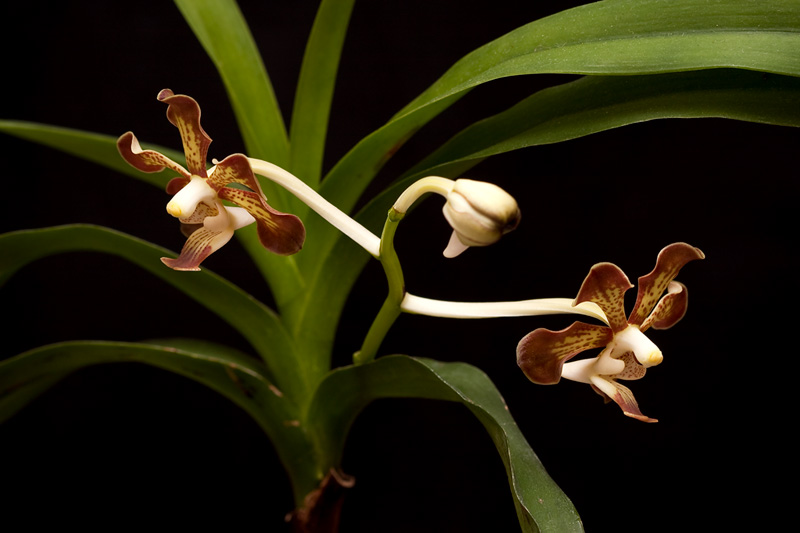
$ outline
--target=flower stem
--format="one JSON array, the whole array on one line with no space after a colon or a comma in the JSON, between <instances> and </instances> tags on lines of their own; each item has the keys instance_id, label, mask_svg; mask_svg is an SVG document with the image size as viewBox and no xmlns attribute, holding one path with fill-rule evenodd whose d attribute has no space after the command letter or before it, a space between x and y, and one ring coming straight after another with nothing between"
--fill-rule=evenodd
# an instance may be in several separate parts
<instances>
[{"instance_id":1,"label":"flower stem","mask_svg":"<svg viewBox=\"0 0 800 533\"><path fill-rule=\"evenodd\" d=\"M358 244L374 257L378 257L380 253L380 240L377 236L322 197L319 193L295 176L282 168L268 162L253 158L248 158L251 167L254 172L267 178L286 189L306 204L331 224Z\"/></svg>"},{"instance_id":2,"label":"flower stem","mask_svg":"<svg viewBox=\"0 0 800 533\"><path fill-rule=\"evenodd\" d=\"M382 264L387 278L389 292L387 297L372 324L359 351L354 354L353 359L356 365L363 364L374 360L380 345L391 327L402 311L401 304L405 295L405 285L402 269L394 245L394 237L399 223L405 214L393 208L389 210L380 241L380 251L378 257Z\"/></svg>"},{"instance_id":3,"label":"flower stem","mask_svg":"<svg viewBox=\"0 0 800 533\"><path fill-rule=\"evenodd\" d=\"M462 302L435 300L417 296L406 292L401 305L402 311L409 313L448 318L471 319L528 316L562 314L579 314L597 319L607 324L607 318L599 306L591 302L584 302L573 306L573 299L567 298L547 298L516 301L494 302Z\"/></svg>"}]
</instances>

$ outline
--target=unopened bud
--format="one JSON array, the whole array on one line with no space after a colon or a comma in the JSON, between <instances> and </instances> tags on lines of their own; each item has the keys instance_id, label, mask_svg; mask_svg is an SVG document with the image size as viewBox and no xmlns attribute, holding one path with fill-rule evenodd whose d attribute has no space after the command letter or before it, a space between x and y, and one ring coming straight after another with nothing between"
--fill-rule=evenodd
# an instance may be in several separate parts
<instances>
[{"instance_id":1,"label":"unopened bud","mask_svg":"<svg viewBox=\"0 0 800 533\"><path fill-rule=\"evenodd\" d=\"M486 246L497 242L501 236L516 228L521 216L517 203L512 196L498 186L490 183L463 179L458 179L448 196L442 212L454 230L449 243L444 252L445 257L455 257L471 246Z\"/></svg>"}]
</instances>

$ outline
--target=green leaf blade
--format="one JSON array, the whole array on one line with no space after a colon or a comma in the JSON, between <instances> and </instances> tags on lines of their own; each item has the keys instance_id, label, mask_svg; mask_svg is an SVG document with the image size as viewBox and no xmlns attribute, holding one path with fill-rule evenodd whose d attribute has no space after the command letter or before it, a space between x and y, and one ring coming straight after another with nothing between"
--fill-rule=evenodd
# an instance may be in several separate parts
<instances>
[{"instance_id":1,"label":"green leaf blade","mask_svg":"<svg viewBox=\"0 0 800 533\"><path fill-rule=\"evenodd\" d=\"M650 120L680 118L721 118L794 127L800 127L800 78L738 70L717 69L713 70L629 77L598 77L590 76L536 93L503 112L474 124L459 133L404 175L399 182L407 184L423 175L440 174L455 176L486 158L501 153L533 146L561 142L615 128Z\"/></svg>"},{"instance_id":2,"label":"green leaf blade","mask_svg":"<svg viewBox=\"0 0 800 533\"><path fill-rule=\"evenodd\" d=\"M313 463L306 460L311 453L310 443L296 424L298 414L295 406L277 390L264 373L264 368L256 361L241 357L223 347L195 340L182 343L178 341L167 341L163 344L114 342L110 341L74 341L54 344L36 348L0 362L0 408L14 401L15 396L33 391L40 393L61 378L78 369L99 364L122 363L141 363L168 371L196 381L217 392L247 412L269 436L292 481L296 501L301 503L305 495L315 487L319 477Z\"/></svg>"},{"instance_id":3,"label":"green leaf blade","mask_svg":"<svg viewBox=\"0 0 800 533\"><path fill-rule=\"evenodd\" d=\"M173 253L150 243L110 229L91 225L68 225L57 227L13 232L0 235L0 284L6 282L16 271L35 260L55 254L74 251L94 251L116 255L137 265L173 286L207 308L240 332L267 364L271 378L287 396L298 402L308 396L306 377L295 351L295 345L279 318L274 312L234 285L206 269L196 273L176 272L164 266L159 258Z\"/></svg>"},{"instance_id":4,"label":"green leaf blade","mask_svg":"<svg viewBox=\"0 0 800 533\"><path fill-rule=\"evenodd\" d=\"M316 187L320 181L328 122L338 67L349 21L355 0L323 0L318 10L307 45L296 90L290 130L290 160L288 169L312 187Z\"/></svg>"},{"instance_id":5,"label":"green leaf blade","mask_svg":"<svg viewBox=\"0 0 800 533\"><path fill-rule=\"evenodd\" d=\"M317 432L317 446L324 458L323 463L333 467L338 466L349 428L360 411L372 401L382 398L424 398L462 403L477 417L492 438L505 467L522 531L528 532L549 531L583 531L582 524L572 504L549 476L513 420L502 397L487 376L477 368L463 363L444 363L431 360L396 355L381 358L369 364L338 369L330 374L320 386L311 405L307 419L310 428Z\"/></svg>"},{"instance_id":6,"label":"green leaf blade","mask_svg":"<svg viewBox=\"0 0 800 533\"><path fill-rule=\"evenodd\" d=\"M137 170L127 163L120 155L116 145L117 137L91 132L38 123L22 121L0 120L0 132L56 149L92 162L163 189L171 178L178 175L169 169L156 173L144 173ZM184 153L143 142L142 148L157 151L179 163L184 161Z\"/></svg>"},{"instance_id":7,"label":"green leaf blade","mask_svg":"<svg viewBox=\"0 0 800 533\"><path fill-rule=\"evenodd\" d=\"M247 149L248 155L269 160L279 165L286 165L288 160L288 140L284 123L272 85L248 26L235 0L175 0L176 5L217 68L227 90Z\"/></svg>"}]
</instances>

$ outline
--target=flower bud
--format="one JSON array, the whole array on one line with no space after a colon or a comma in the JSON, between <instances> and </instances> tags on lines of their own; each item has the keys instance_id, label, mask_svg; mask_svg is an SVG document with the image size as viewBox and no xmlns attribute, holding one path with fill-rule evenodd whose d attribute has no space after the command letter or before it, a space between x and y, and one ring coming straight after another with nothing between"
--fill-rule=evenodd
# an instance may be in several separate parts
<instances>
[{"instance_id":1,"label":"flower bud","mask_svg":"<svg viewBox=\"0 0 800 533\"><path fill-rule=\"evenodd\" d=\"M515 229L519 222L521 216L517 203L512 196L498 186L490 183L463 179L455 180L454 189L446 196L447 200L443 210L444 216L454 230L444 254L448 258L457 256L469 246L486 246L497 242L501 236Z\"/></svg>"}]
</instances>

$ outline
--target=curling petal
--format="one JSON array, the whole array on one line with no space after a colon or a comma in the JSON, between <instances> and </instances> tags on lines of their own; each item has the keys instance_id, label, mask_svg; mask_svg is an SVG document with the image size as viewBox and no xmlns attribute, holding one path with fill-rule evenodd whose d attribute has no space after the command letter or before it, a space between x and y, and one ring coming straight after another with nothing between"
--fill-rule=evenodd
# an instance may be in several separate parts
<instances>
[{"instance_id":1,"label":"curling petal","mask_svg":"<svg viewBox=\"0 0 800 533\"><path fill-rule=\"evenodd\" d=\"M644 321L661 297L664 291L675 278L683 266L692 260L701 259L705 257L702 251L685 243L674 243L662 249L658 256L656 266L652 272L639 278L637 299L628 321L632 324L642 325Z\"/></svg>"},{"instance_id":2,"label":"curling petal","mask_svg":"<svg viewBox=\"0 0 800 533\"><path fill-rule=\"evenodd\" d=\"M519 366L532 382L540 384L554 384L560 380L563 364L578 354L586 350L607 345L613 337L613 333L608 327L575 322L565 330L553 331L541 328L534 331L525 336L519 343L517 349L517 361Z\"/></svg>"},{"instance_id":3,"label":"curling petal","mask_svg":"<svg viewBox=\"0 0 800 533\"><path fill-rule=\"evenodd\" d=\"M191 174L207 178L206 162L209 145L212 141L200 125L200 107L194 99L185 95L175 95L170 89L164 89L158 95L158 100L168 104L167 115L169 121L179 129L187 161L187 166Z\"/></svg>"},{"instance_id":4,"label":"curling petal","mask_svg":"<svg viewBox=\"0 0 800 533\"><path fill-rule=\"evenodd\" d=\"M620 268L610 263L598 263L592 267L589 274L585 279L574 302L575 305L587 301L593 302L600 306L608 319L608 324L615 333L624 330L628 325L624 308L624 293L633 286Z\"/></svg>"},{"instance_id":5,"label":"curling petal","mask_svg":"<svg viewBox=\"0 0 800 533\"><path fill-rule=\"evenodd\" d=\"M224 187L218 191L219 198L230 201L245 209L256 220L259 239L264 247L274 253L281 255L291 255L301 250L305 239L305 229L301 220L294 215L282 213L270 207L264 200L262 196L254 192Z\"/></svg>"},{"instance_id":6,"label":"curling petal","mask_svg":"<svg viewBox=\"0 0 800 533\"><path fill-rule=\"evenodd\" d=\"M667 329L671 327L681 320L685 314L688 306L688 293L686 287L682 284L673 280L669 285L667 294L661 299L651 313L643 323L640 329L644 331L650 327L657 329Z\"/></svg>"},{"instance_id":7,"label":"curling petal","mask_svg":"<svg viewBox=\"0 0 800 533\"><path fill-rule=\"evenodd\" d=\"M652 423L657 422L657 420L643 415L640 410L631 390L617 382L602 376L593 376L591 380L593 388L602 396L613 401L619 405L625 415L642 421Z\"/></svg>"},{"instance_id":8,"label":"curling petal","mask_svg":"<svg viewBox=\"0 0 800 533\"><path fill-rule=\"evenodd\" d=\"M141 172L150 173L161 172L164 168L168 168L180 174L184 178L174 178L188 180L190 173L179 164L160 153L152 150L143 150L138 140L132 132L126 132L117 139L117 147L120 154L129 164Z\"/></svg>"},{"instance_id":9,"label":"curling petal","mask_svg":"<svg viewBox=\"0 0 800 533\"><path fill-rule=\"evenodd\" d=\"M178 258L174 259L170 258L161 258L162 263L175 270L186 271L200 271L199 265L202 261L229 241L233 234L233 230L217 231L211 231L204 227L200 227L189 236Z\"/></svg>"},{"instance_id":10,"label":"curling petal","mask_svg":"<svg viewBox=\"0 0 800 533\"><path fill-rule=\"evenodd\" d=\"M217 191L226 186L232 183L243 185L266 199L261 188L260 184L253 171L246 156L242 154L232 154L219 162L215 162L215 167L208 179L209 185Z\"/></svg>"}]
</instances>

